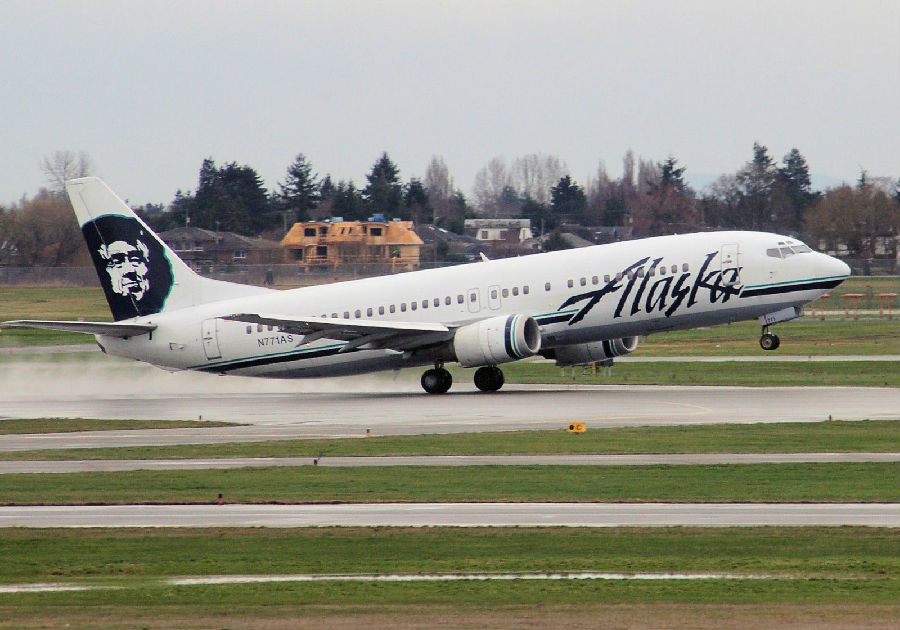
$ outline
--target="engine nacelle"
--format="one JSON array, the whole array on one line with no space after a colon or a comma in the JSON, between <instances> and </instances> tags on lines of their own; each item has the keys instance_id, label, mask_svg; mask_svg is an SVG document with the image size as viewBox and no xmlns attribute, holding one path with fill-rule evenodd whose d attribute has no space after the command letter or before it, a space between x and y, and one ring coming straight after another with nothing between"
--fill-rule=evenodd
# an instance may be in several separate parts
<instances>
[{"instance_id":1,"label":"engine nacelle","mask_svg":"<svg viewBox=\"0 0 900 630\"><path fill-rule=\"evenodd\" d=\"M638 347L638 337L626 337L589 343L557 347L548 351L544 356L548 358L555 359L558 366L584 365L596 362L603 362L632 352Z\"/></svg>"},{"instance_id":2,"label":"engine nacelle","mask_svg":"<svg viewBox=\"0 0 900 630\"><path fill-rule=\"evenodd\" d=\"M511 315L494 317L461 327L456 330L452 343L456 360L464 367L486 366L509 362L535 355L540 351L541 337L539 326L534 318L526 315L515 314Z\"/></svg>"}]
</instances>

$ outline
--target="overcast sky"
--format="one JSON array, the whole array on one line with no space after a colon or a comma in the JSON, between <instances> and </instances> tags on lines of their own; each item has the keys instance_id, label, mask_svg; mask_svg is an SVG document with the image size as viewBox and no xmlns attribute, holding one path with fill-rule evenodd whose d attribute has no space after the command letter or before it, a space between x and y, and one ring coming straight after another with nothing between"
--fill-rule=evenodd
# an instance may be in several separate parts
<instances>
[{"instance_id":1,"label":"overcast sky","mask_svg":"<svg viewBox=\"0 0 900 630\"><path fill-rule=\"evenodd\" d=\"M132 203L169 202L177 189L194 190L203 158L254 166L272 190L298 152L306 154L319 174L361 182L383 150L398 164L403 180L422 176L432 155L443 156L458 186L469 196L475 173L496 155L511 159L530 153L553 154L565 161L575 179L583 183L603 159L612 177L620 175L622 155L631 147L636 155L662 162L671 153L693 174L731 173L751 158L754 140L766 145L777 160L797 146L815 173L854 182L863 167L873 176L900 176L900 4L897 0L815 1L766 0L526 1L244 1L0 0L0 204L35 194L45 182L38 162L58 150L84 151L94 160L95 172Z\"/></svg>"}]
</instances>

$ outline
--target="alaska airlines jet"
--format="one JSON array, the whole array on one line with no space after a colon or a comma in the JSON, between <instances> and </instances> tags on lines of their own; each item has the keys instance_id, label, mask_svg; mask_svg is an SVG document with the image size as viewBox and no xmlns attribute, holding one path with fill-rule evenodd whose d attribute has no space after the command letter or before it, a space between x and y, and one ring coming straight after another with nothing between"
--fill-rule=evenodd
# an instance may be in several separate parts
<instances>
[{"instance_id":1,"label":"alaska airlines jet","mask_svg":"<svg viewBox=\"0 0 900 630\"><path fill-rule=\"evenodd\" d=\"M474 383L481 391L497 391L505 383L500 364L539 355L566 367L604 361L635 351L640 335L758 318L762 326L761 347L776 350L780 339L768 327L798 317L803 306L839 284L851 274L848 266L791 238L767 233L732 231L666 236L282 291L213 280L197 275L119 198L97 177L67 181L66 187L115 322L25 320L6 322L2 326L44 328L93 334L103 352L147 362L170 371L194 370L218 374L283 378L327 377L415 366L429 366L420 379L426 393L446 393L453 382L446 361L474 368Z\"/></svg>"}]
</instances>

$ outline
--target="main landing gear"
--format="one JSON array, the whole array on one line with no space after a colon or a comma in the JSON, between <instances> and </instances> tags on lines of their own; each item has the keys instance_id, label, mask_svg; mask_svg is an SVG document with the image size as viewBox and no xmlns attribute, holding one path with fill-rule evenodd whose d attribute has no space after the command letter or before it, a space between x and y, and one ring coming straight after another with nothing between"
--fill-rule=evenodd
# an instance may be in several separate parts
<instances>
[{"instance_id":1,"label":"main landing gear","mask_svg":"<svg viewBox=\"0 0 900 630\"><path fill-rule=\"evenodd\" d=\"M444 368L443 363L437 362L434 368L425 371L421 378L421 385L428 394L443 394L450 390L452 383L452 377L449 371ZM499 390L505 383L503 372L495 366L484 366L477 369L474 375L474 384L480 391L491 392Z\"/></svg>"},{"instance_id":2,"label":"main landing gear","mask_svg":"<svg viewBox=\"0 0 900 630\"><path fill-rule=\"evenodd\" d=\"M775 334L770 332L768 325L762 325L762 334L759 342L762 349L766 351L772 351L777 349L780 345L780 338Z\"/></svg>"},{"instance_id":3,"label":"main landing gear","mask_svg":"<svg viewBox=\"0 0 900 630\"><path fill-rule=\"evenodd\" d=\"M435 363L435 368L425 371L421 378L421 384L424 390L430 394L442 394L447 392L450 388L452 384L452 376L449 371L443 368L443 362Z\"/></svg>"}]
</instances>

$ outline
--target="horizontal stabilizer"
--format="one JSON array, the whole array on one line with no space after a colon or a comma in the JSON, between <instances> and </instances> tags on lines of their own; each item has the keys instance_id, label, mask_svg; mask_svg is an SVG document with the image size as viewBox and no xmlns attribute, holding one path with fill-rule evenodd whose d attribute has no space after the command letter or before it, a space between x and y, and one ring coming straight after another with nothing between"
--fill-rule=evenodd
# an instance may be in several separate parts
<instances>
[{"instance_id":1,"label":"horizontal stabilizer","mask_svg":"<svg viewBox=\"0 0 900 630\"><path fill-rule=\"evenodd\" d=\"M33 328L102 335L124 338L150 333L158 326L154 324L129 323L121 322L96 322L74 321L38 320L15 320L0 323L0 328Z\"/></svg>"}]
</instances>

